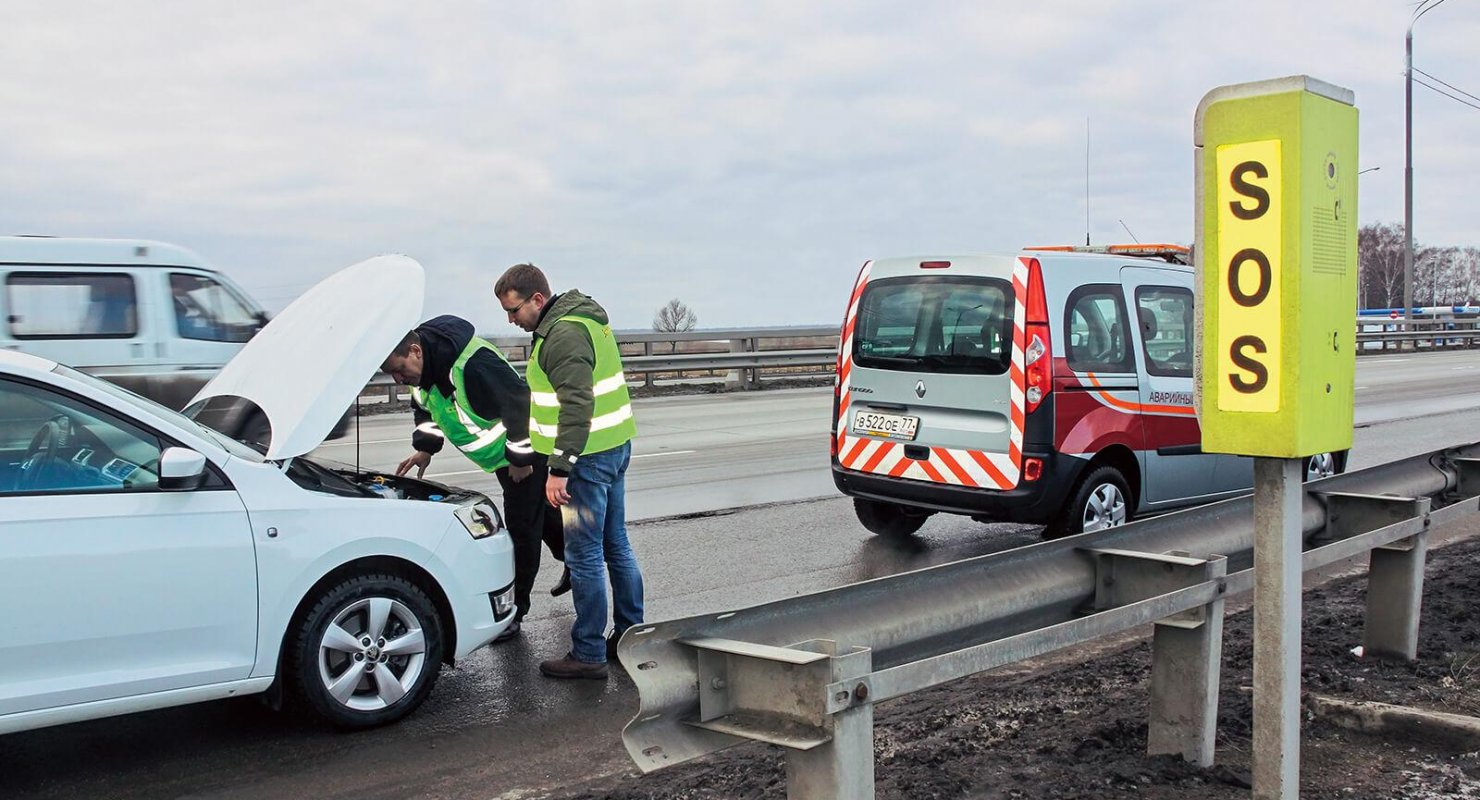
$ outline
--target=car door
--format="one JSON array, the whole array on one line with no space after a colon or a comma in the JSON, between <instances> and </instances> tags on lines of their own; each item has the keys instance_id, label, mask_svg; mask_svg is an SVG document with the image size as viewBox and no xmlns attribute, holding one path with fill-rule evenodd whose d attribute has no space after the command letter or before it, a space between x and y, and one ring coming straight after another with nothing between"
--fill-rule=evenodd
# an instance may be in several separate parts
<instances>
[{"instance_id":1,"label":"car door","mask_svg":"<svg viewBox=\"0 0 1480 800\"><path fill-rule=\"evenodd\" d=\"M155 471L163 449L177 444L126 416L49 385L0 375L0 588L11 623L0 643L0 715L244 679L249 676L256 655L257 581L252 536L243 502L222 476L209 467L206 484L193 491L161 491Z\"/></svg>"},{"instance_id":2,"label":"car door","mask_svg":"<svg viewBox=\"0 0 1480 800\"><path fill-rule=\"evenodd\" d=\"M1140 403L1144 430L1148 501L1165 506L1179 505L1214 492L1213 483L1218 456L1203 453L1193 394L1194 311L1191 273L1180 270L1131 266L1121 268L1121 280L1134 323L1138 369L1140 373Z\"/></svg>"}]
</instances>

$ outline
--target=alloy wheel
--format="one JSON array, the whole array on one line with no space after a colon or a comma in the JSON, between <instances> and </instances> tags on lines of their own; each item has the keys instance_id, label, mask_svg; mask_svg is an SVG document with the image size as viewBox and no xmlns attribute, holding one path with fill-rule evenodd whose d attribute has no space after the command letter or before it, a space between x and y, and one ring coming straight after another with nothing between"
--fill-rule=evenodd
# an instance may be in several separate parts
<instances>
[{"instance_id":1,"label":"alloy wheel","mask_svg":"<svg viewBox=\"0 0 1480 800\"><path fill-rule=\"evenodd\" d=\"M398 600L384 597L370 597L357 600L343 608L326 628L319 644L319 676L327 693L345 707L357 711L377 711L395 704L413 687L426 667L426 643L421 623L407 606Z\"/></svg>"},{"instance_id":2,"label":"alloy wheel","mask_svg":"<svg viewBox=\"0 0 1480 800\"><path fill-rule=\"evenodd\" d=\"M1087 499L1083 513L1083 521L1082 530L1088 532L1123 525L1126 521L1126 508L1125 497L1115 484L1105 483L1096 487Z\"/></svg>"}]
</instances>

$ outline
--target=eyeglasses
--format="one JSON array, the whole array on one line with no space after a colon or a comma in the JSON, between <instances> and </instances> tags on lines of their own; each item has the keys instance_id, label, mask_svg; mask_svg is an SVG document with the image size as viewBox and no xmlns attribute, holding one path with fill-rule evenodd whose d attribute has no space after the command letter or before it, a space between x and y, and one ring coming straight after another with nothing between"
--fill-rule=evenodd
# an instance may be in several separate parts
<instances>
[{"instance_id":1,"label":"eyeglasses","mask_svg":"<svg viewBox=\"0 0 1480 800\"><path fill-rule=\"evenodd\" d=\"M526 298L517 305L512 308L501 308L507 313L506 314L511 316L516 313L526 304L532 299L533 295L530 297Z\"/></svg>"}]
</instances>

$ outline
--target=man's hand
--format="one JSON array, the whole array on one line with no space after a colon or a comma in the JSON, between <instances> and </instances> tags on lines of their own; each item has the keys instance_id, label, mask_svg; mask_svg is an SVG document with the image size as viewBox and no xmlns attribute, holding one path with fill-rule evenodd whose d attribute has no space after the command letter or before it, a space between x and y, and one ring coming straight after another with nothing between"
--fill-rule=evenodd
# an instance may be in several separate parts
<instances>
[{"instance_id":1,"label":"man's hand","mask_svg":"<svg viewBox=\"0 0 1480 800\"><path fill-rule=\"evenodd\" d=\"M567 477L551 475L547 478L546 491L547 500L550 505L557 508L569 503L571 498L567 488Z\"/></svg>"},{"instance_id":2,"label":"man's hand","mask_svg":"<svg viewBox=\"0 0 1480 800\"><path fill-rule=\"evenodd\" d=\"M432 456L431 454L423 451L416 451L412 455L401 462L396 469L395 473L398 477L406 475L413 467L417 468L417 473L416 477L422 477L430 463Z\"/></svg>"},{"instance_id":3,"label":"man's hand","mask_svg":"<svg viewBox=\"0 0 1480 800\"><path fill-rule=\"evenodd\" d=\"M533 466L520 466L510 465L509 470L509 476L516 483L521 482L526 479L533 473Z\"/></svg>"}]
</instances>

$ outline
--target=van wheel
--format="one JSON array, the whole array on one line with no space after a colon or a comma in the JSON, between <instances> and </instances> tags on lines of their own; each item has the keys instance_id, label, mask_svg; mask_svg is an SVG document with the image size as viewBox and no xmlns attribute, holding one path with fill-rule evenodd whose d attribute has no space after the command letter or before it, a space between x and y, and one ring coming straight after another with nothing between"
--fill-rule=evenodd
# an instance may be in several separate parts
<instances>
[{"instance_id":1,"label":"van wheel","mask_svg":"<svg viewBox=\"0 0 1480 800\"><path fill-rule=\"evenodd\" d=\"M924 523L931 512L916 512L901 505L857 498L854 502L856 517L866 529L877 535L893 538L903 538L914 534Z\"/></svg>"},{"instance_id":2,"label":"van wheel","mask_svg":"<svg viewBox=\"0 0 1480 800\"><path fill-rule=\"evenodd\" d=\"M443 655L441 620L424 590L397 575L374 574L349 577L319 593L296 622L284 664L289 689L294 699L330 724L345 729L362 729L391 723L412 712L429 695L437 679Z\"/></svg>"},{"instance_id":3,"label":"van wheel","mask_svg":"<svg viewBox=\"0 0 1480 800\"><path fill-rule=\"evenodd\" d=\"M1080 480L1061 516L1047 527L1044 533L1045 538L1056 538L1086 532L1121 526L1130 521L1132 514L1131 498L1125 479L1116 467L1100 466L1093 469Z\"/></svg>"},{"instance_id":4,"label":"van wheel","mask_svg":"<svg viewBox=\"0 0 1480 800\"><path fill-rule=\"evenodd\" d=\"M1304 480L1308 482L1322 479L1334 475L1343 470L1338 467L1337 455L1329 452L1315 455L1307 458L1305 476Z\"/></svg>"}]
</instances>

